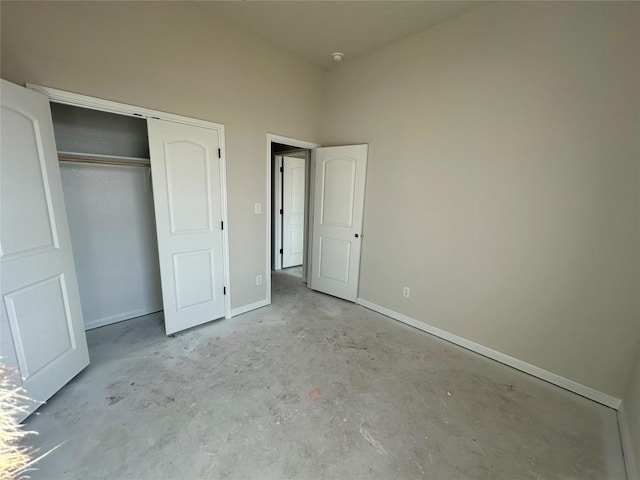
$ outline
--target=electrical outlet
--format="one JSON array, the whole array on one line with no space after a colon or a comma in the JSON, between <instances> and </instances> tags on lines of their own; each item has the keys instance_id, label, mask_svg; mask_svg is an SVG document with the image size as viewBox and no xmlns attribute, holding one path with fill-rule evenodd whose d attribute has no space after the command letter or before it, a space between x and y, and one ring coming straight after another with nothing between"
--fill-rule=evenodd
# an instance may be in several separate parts
<instances>
[{"instance_id":1,"label":"electrical outlet","mask_svg":"<svg viewBox=\"0 0 640 480\"><path fill-rule=\"evenodd\" d=\"M410 297L410 288L408 287L403 287L403 292L402 290L403 297L408 298Z\"/></svg>"},{"instance_id":2,"label":"electrical outlet","mask_svg":"<svg viewBox=\"0 0 640 480\"><path fill-rule=\"evenodd\" d=\"M254 204L254 210L255 214L261 214L261 202L260 204L259 202Z\"/></svg>"},{"instance_id":3,"label":"electrical outlet","mask_svg":"<svg viewBox=\"0 0 640 480\"><path fill-rule=\"evenodd\" d=\"M257 275L256 278L256 285L261 285L263 283L263 279L262 275Z\"/></svg>"}]
</instances>

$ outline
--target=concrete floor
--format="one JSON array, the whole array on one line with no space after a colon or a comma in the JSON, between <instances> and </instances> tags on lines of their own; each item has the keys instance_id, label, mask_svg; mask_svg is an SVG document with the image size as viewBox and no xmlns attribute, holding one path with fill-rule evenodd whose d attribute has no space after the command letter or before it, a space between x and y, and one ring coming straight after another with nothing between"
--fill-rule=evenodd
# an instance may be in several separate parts
<instances>
[{"instance_id":1,"label":"concrete floor","mask_svg":"<svg viewBox=\"0 0 640 480\"><path fill-rule=\"evenodd\" d=\"M92 364L27 421L27 428L40 432L37 442L43 450L63 444L40 463L32 479L355 479L624 479L624 469L615 411L595 403L355 305L307 290L298 277L282 273L273 275L273 305L232 319L209 324L169 338L164 335L161 315L151 315L87 332Z\"/></svg>"},{"instance_id":2,"label":"concrete floor","mask_svg":"<svg viewBox=\"0 0 640 480\"><path fill-rule=\"evenodd\" d=\"M291 267L283 269L278 273L280 273L295 276L299 278L303 278L303 267L301 266L294 266L296 267Z\"/></svg>"}]
</instances>

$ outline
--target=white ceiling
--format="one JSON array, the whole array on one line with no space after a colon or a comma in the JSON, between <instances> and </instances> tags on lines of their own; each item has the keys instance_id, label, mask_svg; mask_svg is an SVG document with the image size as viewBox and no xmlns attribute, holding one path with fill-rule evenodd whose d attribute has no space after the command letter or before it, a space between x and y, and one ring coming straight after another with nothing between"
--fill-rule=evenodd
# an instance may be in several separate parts
<instances>
[{"instance_id":1,"label":"white ceiling","mask_svg":"<svg viewBox=\"0 0 640 480\"><path fill-rule=\"evenodd\" d=\"M241 29L249 32L322 68L332 68L331 52L341 52L345 54L344 63L485 4L481 1L397 1L202 1L198 4L209 13Z\"/></svg>"}]
</instances>

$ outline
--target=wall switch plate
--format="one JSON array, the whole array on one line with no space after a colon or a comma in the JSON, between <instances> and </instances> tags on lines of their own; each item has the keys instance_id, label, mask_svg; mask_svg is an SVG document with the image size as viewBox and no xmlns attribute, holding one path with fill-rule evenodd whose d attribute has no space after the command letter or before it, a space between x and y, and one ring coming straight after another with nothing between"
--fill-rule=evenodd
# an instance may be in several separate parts
<instances>
[{"instance_id":1,"label":"wall switch plate","mask_svg":"<svg viewBox=\"0 0 640 480\"><path fill-rule=\"evenodd\" d=\"M261 285L263 283L263 279L262 275L257 275L256 278L256 285Z\"/></svg>"},{"instance_id":2,"label":"wall switch plate","mask_svg":"<svg viewBox=\"0 0 640 480\"><path fill-rule=\"evenodd\" d=\"M256 214L261 214L261 203L257 202L259 203L255 203L254 208L255 215Z\"/></svg>"},{"instance_id":3,"label":"wall switch plate","mask_svg":"<svg viewBox=\"0 0 640 480\"><path fill-rule=\"evenodd\" d=\"M402 290L403 297L408 298L410 297L410 288L408 287L403 287L403 292Z\"/></svg>"}]
</instances>

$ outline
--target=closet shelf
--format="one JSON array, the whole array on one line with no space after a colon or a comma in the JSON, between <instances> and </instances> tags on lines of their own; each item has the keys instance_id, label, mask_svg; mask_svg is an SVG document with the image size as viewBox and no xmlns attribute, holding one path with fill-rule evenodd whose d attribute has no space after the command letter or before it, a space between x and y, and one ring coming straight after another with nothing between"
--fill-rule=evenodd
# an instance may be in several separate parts
<instances>
[{"instance_id":1,"label":"closet shelf","mask_svg":"<svg viewBox=\"0 0 640 480\"><path fill-rule=\"evenodd\" d=\"M58 158L60 162L84 163L91 164L113 165L122 166L145 167L150 167L150 160L147 158L131 157L107 155L79 153L75 152L62 152L58 152Z\"/></svg>"}]
</instances>

